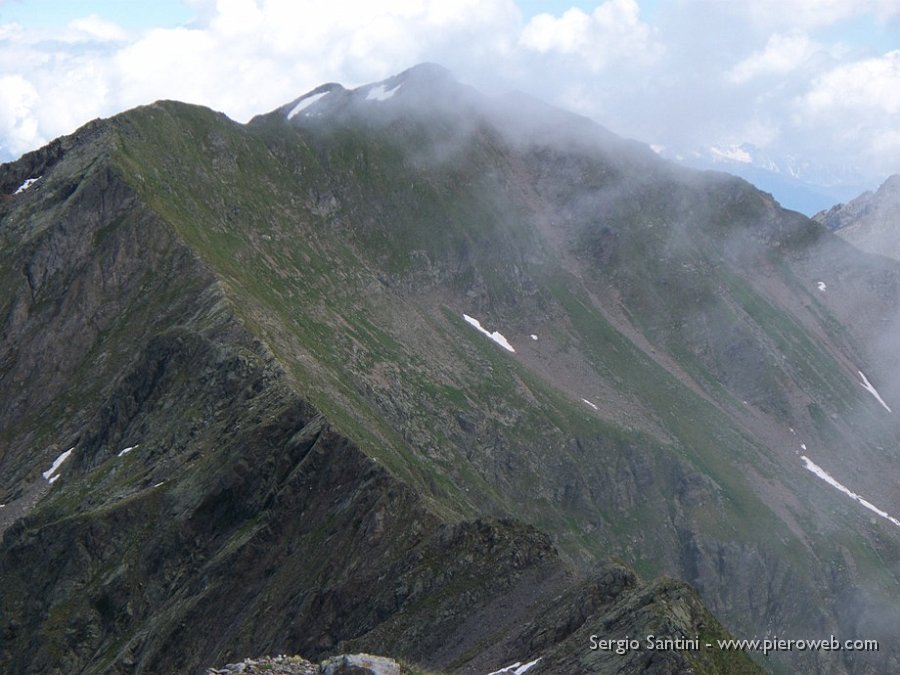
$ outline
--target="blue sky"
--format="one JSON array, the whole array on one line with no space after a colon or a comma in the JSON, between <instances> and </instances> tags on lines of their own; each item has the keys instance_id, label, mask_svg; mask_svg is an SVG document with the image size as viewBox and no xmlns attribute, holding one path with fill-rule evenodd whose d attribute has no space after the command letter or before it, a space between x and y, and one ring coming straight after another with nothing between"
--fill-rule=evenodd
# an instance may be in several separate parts
<instances>
[{"instance_id":1,"label":"blue sky","mask_svg":"<svg viewBox=\"0 0 900 675\"><path fill-rule=\"evenodd\" d=\"M642 140L667 156L772 165L812 182L874 185L891 173L900 172L900 1L896 0L565 0L389 0L375 3L356 0L161 0L138 2L109 0L0 0L0 161L10 159L96 118L165 97L209 105L240 121L270 110L327 80L351 86L382 79L424 60L443 63L460 79L486 91L516 88L589 116L617 133Z\"/></svg>"},{"instance_id":2,"label":"blue sky","mask_svg":"<svg viewBox=\"0 0 900 675\"><path fill-rule=\"evenodd\" d=\"M0 22L14 21L36 29L62 28L72 21L91 14L96 14L129 29L139 29L155 27L174 27L187 22L195 16L195 10L180 0L154 0L150 2L136 2L129 0L8 0L0 3Z\"/></svg>"},{"instance_id":3,"label":"blue sky","mask_svg":"<svg viewBox=\"0 0 900 675\"><path fill-rule=\"evenodd\" d=\"M12 20L36 27L61 27L73 20L89 14L96 14L129 28L173 27L187 23L196 16L197 10L181 0L157 0L141 3L125 0L8 0L0 4L0 21ZM541 13L561 14L574 6L588 13L598 4L590 0L569 1L565 0L519 0L515 3L526 18ZM642 11L649 13L658 2L642 2Z\"/></svg>"}]
</instances>

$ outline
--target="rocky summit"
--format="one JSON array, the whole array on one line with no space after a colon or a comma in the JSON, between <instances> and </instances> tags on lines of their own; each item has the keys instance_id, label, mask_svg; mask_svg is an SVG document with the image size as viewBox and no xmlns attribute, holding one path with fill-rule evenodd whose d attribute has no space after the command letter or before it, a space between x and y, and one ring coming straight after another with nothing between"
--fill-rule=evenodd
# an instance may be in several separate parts
<instances>
[{"instance_id":1,"label":"rocky summit","mask_svg":"<svg viewBox=\"0 0 900 675\"><path fill-rule=\"evenodd\" d=\"M900 671L896 626L900 624L899 343L892 328L900 315L900 262L865 253L736 177L681 168L587 120L523 95L481 93L428 64L353 90L329 83L243 125L202 107L163 100L89 125L0 168L0 669L12 673L199 673L255 655L301 654L315 664L340 654L379 653L417 672L492 673L879 673ZM770 648L727 640L777 638L839 640L840 649Z\"/></svg>"}]
</instances>

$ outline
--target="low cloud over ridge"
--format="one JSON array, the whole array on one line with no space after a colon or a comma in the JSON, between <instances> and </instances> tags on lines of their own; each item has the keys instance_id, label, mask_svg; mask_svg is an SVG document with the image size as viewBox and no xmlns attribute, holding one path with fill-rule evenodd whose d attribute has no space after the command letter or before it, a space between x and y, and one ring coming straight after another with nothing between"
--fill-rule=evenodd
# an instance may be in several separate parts
<instances>
[{"instance_id":1,"label":"low cloud over ridge","mask_svg":"<svg viewBox=\"0 0 900 675\"><path fill-rule=\"evenodd\" d=\"M900 120L898 53L889 47L896 41L900 6L884 0L787 0L738 3L687 0L671 3L631 0L553 4L557 11L527 16L513 0L458 1L408 0L380 3L338 0L328 4L279 0L191 0L195 19L183 26L131 30L90 12L58 29L15 24L12 2L0 3L0 159L10 159L90 120L164 97L208 105L242 122L326 81L340 81L350 86L384 78L421 61L438 61L478 88L518 88L592 117L617 132L684 153L698 147L756 144L771 155L801 157L825 176L831 170L871 181L899 170Z\"/></svg>"}]
</instances>

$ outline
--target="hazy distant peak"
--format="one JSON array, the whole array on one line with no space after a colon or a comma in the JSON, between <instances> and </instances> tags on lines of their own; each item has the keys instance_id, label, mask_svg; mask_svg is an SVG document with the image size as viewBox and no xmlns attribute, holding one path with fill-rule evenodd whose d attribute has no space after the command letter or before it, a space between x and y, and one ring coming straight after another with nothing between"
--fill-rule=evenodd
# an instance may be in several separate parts
<instances>
[{"instance_id":1,"label":"hazy distant peak","mask_svg":"<svg viewBox=\"0 0 900 675\"><path fill-rule=\"evenodd\" d=\"M859 225L862 217L876 212L893 212L900 208L900 174L894 174L886 179L876 191L866 191L845 203L840 203L816 214L814 219L824 224L831 229L839 229ZM892 213L884 213L889 217L893 217Z\"/></svg>"},{"instance_id":2,"label":"hazy distant peak","mask_svg":"<svg viewBox=\"0 0 900 675\"><path fill-rule=\"evenodd\" d=\"M423 62L403 71L395 77L402 81L412 81L421 79L430 82L440 81L453 82L458 82L450 70L438 64L429 62Z\"/></svg>"},{"instance_id":3,"label":"hazy distant peak","mask_svg":"<svg viewBox=\"0 0 900 675\"><path fill-rule=\"evenodd\" d=\"M900 175L895 174L887 178L876 191L866 191L845 204L839 204L816 214L813 218L833 230L842 237L865 251L900 259L900 240L897 235L897 227L900 222Z\"/></svg>"},{"instance_id":4,"label":"hazy distant peak","mask_svg":"<svg viewBox=\"0 0 900 675\"><path fill-rule=\"evenodd\" d=\"M599 151L614 154L622 161L656 164L659 158L643 144L623 139L586 117L557 107L521 91L484 93L456 79L448 69L435 63L422 63L385 79L349 89L333 83L320 86L278 109L277 114L295 126L325 129L346 124L382 125L391 124L399 118L414 120L434 129L455 130L460 139L477 128L490 128L507 142L517 146L542 146L575 151L579 153Z\"/></svg>"},{"instance_id":5,"label":"hazy distant peak","mask_svg":"<svg viewBox=\"0 0 900 675\"><path fill-rule=\"evenodd\" d=\"M877 193L891 193L900 192L900 174L893 174L887 178L884 182L878 189Z\"/></svg>"},{"instance_id":6,"label":"hazy distant peak","mask_svg":"<svg viewBox=\"0 0 900 675\"><path fill-rule=\"evenodd\" d=\"M365 92L365 100L388 100L387 92L402 93L402 100L418 107L431 107L445 105L451 102L473 97L482 98L481 94L472 88L459 82L447 68L433 63L423 63L405 70L398 74L381 81L361 86L353 90L354 93ZM373 91L386 92L380 96L371 95Z\"/></svg>"}]
</instances>

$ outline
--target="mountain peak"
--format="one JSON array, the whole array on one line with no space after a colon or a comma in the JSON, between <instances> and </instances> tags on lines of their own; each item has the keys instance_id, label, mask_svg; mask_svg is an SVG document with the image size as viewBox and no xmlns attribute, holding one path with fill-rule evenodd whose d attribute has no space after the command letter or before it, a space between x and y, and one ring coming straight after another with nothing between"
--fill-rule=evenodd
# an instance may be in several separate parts
<instances>
[{"instance_id":1,"label":"mountain peak","mask_svg":"<svg viewBox=\"0 0 900 675\"><path fill-rule=\"evenodd\" d=\"M431 62L424 62L406 69L396 76L396 78L405 81L413 81L420 78L432 82L439 80L455 82L457 81L450 70L439 64Z\"/></svg>"},{"instance_id":2,"label":"mountain peak","mask_svg":"<svg viewBox=\"0 0 900 675\"><path fill-rule=\"evenodd\" d=\"M900 174L893 174L886 179L878 189L878 194L900 193Z\"/></svg>"},{"instance_id":3,"label":"mountain peak","mask_svg":"<svg viewBox=\"0 0 900 675\"><path fill-rule=\"evenodd\" d=\"M344 125L391 125L399 119L415 120L433 130L454 128L460 135L454 143L476 128L490 128L501 137L517 146L552 146L584 149L588 147L643 162L652 154L643 144L624 140L590 119L556 107L522 92L484 93L460 81L446 67L428 62L416 65L388 78L349 89L334 83L321 85L273 112L275 118L285 118L294 126L323 129ZM434 124L440 118L444 123Z\"/></svg>"},{"instance_id":4,"label":"mountain peak","mask_svg":"<svg viewBox=\"0 0 900 675\"><path fill-rule=\"evenodd\" d=\"M337 83L327 83L315 88L276 110L282 115L295 123L317 118L345 115L367 114L386 108L383 104L402 91L402 96L397 99L405 102L404 107L423 107L432 108L446 105L464 98L473 98L474 90L459 83L449 70L435 63L421 63L388 78L349 89Z\"/></svg>"}]
</instances>

